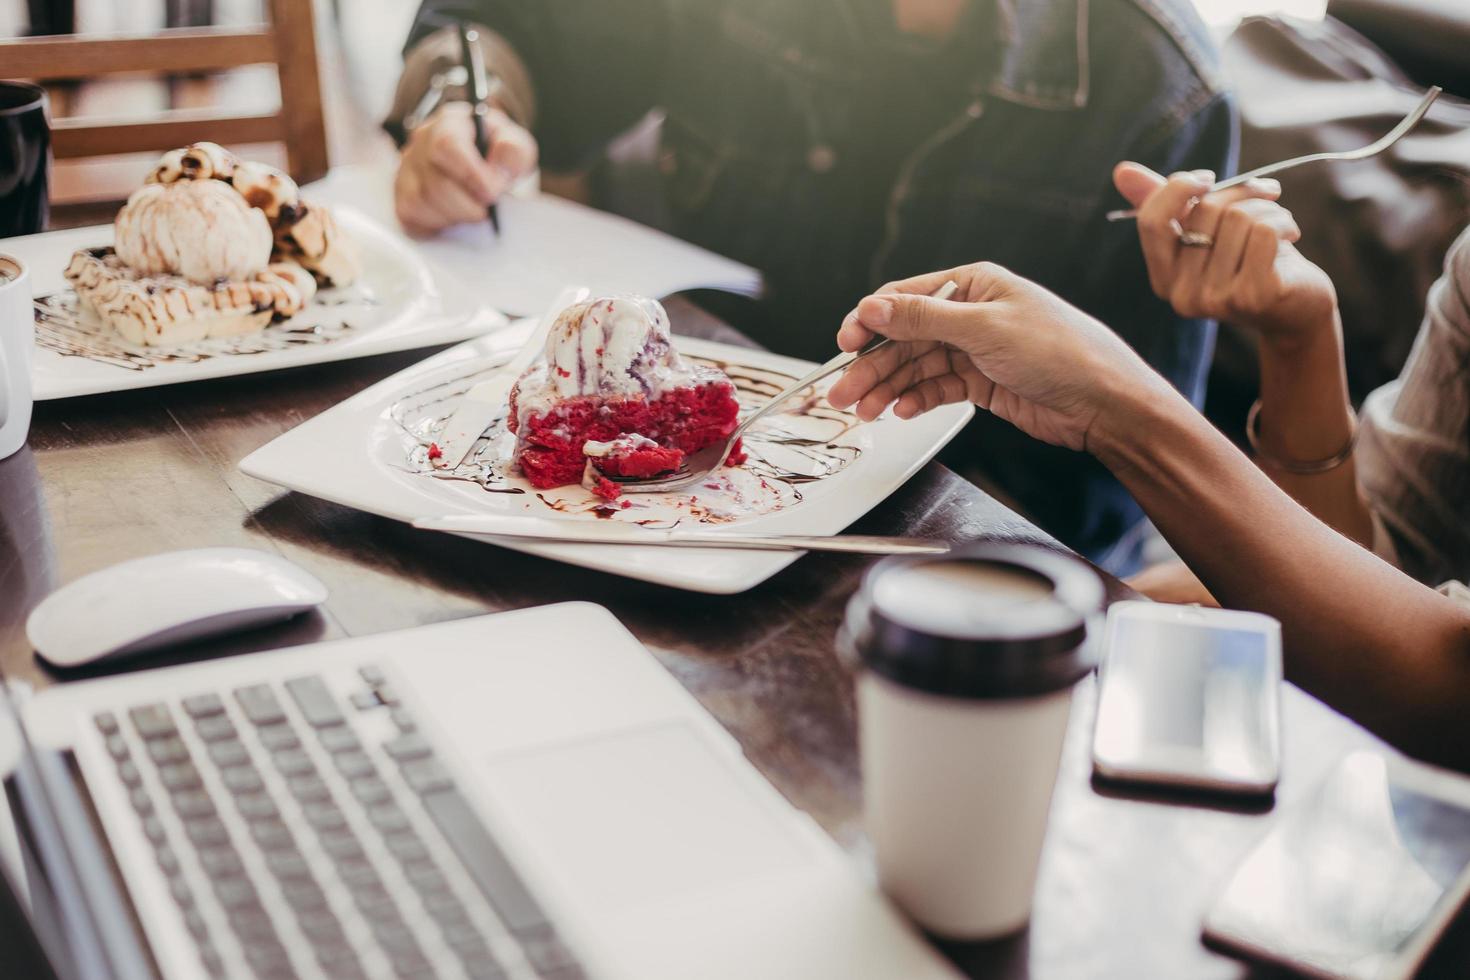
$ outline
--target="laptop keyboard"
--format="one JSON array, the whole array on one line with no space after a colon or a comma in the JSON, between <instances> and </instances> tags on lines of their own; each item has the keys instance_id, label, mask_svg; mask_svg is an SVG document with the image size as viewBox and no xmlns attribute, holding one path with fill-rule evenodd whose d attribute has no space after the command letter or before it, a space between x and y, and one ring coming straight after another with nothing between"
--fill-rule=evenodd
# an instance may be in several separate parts
<instances>
[{"instance_id":1,"label":"laptop keyboard","mask_svg":"<svg viewBox=\"0 0 1470 980\"><path fill-rule=\"evenodd\" d=\"M368 665L341 698L322 676L312 675L135 706L122 715L100 712L94 719L208 976L371 978L469 977L473 980L581 980L579 963L456 785L381 670Z\"/></svg>"}]
</instances>

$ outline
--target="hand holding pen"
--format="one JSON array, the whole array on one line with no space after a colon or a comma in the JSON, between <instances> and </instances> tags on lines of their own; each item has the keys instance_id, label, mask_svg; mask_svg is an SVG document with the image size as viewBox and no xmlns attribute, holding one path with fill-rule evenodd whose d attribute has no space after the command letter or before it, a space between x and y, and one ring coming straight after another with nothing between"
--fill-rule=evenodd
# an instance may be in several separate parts
<instances>
[{"instance_id":1,"label":"hand holding pen","mask_svg":"<svg viewBox=\"0 0 1470 980\"><path fill-rule=\"evenodd\" d=\"M470 65L454 64L441 71L420 103L404 120L407 135L395 181L394 194L397 215L404 229L414 236L428 236L453 225L486 221L491 205L538 166L538 148L534 136L494 105L497 80L490 74L483 89L487 97L478 104L467 100L473 95L470 68L482 45L474 42ZM476 141L482 128L484 143Z\"/></svg>"}]
</instances>

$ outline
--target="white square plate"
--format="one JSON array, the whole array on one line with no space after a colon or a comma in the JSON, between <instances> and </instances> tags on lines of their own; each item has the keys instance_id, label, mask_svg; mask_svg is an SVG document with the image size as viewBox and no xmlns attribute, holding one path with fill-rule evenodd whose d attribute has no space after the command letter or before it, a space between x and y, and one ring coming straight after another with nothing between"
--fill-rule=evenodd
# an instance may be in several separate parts
<instances>
[{"instance_id":1,"label":"white square plate","mask_svg":"<svg viewBox=\"0 0 1470 980\"><path fill-rule=\"evenodd\" d=\"M758 484L770 491L754 510L715 513L714 506L660 494L632 496L627 509L603 504L579 486L535 493L518 476L496 473L493 492L474 480L435 478L424 457L435 429L454 408L461 394L512 356L530 328L524 320L515 327L449 349L392 376L275 439L238 464L245 474L300 492L401 521L450 515L486 513L579 521L646 521L697 529L705 519L742 532L835 535L893 492L939 451L973 415L973 405L950 405L908 422L886 415L871 424L841 423L830 410L801 411L773 416L770 445L757 434L747 439L755 464L723 472L723 480L748 488L754 472ZM701 592L729 594L750 589L795 561L802 553L708 549L547 543L479 537L510 548L645 581ZM794 486L759 480L758 462L785 458L777 436L802 417L833 423L814 450L826 461L836 449L843 466L826 477ZM814 365L774 354L676 336L681 354L722 363L740 388L744 377L756 373L801 376ZM482 441L473 458L496 461L509 452L511 438ZM746 406L760 401L758 389L742 390Z\"/></svg>"},{"instance_id":2,"label":"white square plate","mask_svg":"<svg viewBox=\"0 0 1470 980\"><path fill-rule=\"evenodd\" d=\"M455 279L425 262L409 242L350 208L336 206L332 211L340 226L355 241L361 257L362 276L351 288L325 290L299 315L260 334L232 340L211 340L176 348L134 348L135 355L108 360L57 352L38 341L33 368L34 391L37 401L181 383L354 358L465 340L506 324L504 316L482 304ZM63 273L75 250L112 244L113 227L105 225L10 239L2 243L4 251L21 259L30 271L33 295L38 297L69 292ZM335 337L327 342L293 343L274 349L257 349L310 323ZM158 357L168 350L180 356Z\"/></svg>"}]
</instances>

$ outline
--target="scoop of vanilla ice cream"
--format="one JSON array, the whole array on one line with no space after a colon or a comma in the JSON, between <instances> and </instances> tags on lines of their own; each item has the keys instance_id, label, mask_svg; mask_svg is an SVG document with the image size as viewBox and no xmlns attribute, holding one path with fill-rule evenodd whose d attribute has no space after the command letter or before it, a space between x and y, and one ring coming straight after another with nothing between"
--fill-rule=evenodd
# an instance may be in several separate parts
<instances>
[{"instance_id":1,"label":"scoop of vanilla ice cream","mask_svg":"<svg viewBox=\"0 0 1470 980\"><path fill-rule=\"evenodd\" d=\"M611 296L577 304L563 310L549 332L543 353L516 382L518 414L522 418L546 411L559 401L586 395L656 399L671 388L696 385L725 379L719 370L687 361L673 348L666 311L655 299L639 296Z\"/></svg>"},{"instance_id":2,"label":"scoop of vanilla ice cream","mask_svg":"<svg viewBox=\"0 0 1470 980\"><path fill-rule=\"evenodd\" d=\"M173 274L207 286L219 280L245 280L264 270L270 259L273 243L270 225L262 211L247 204L238 192L222 181L184 181L146 184L131 196L115 220L115 250L121 261L142 275Z\"/></svg>"},{"instance_id":3,"label":"scoop of vanilla ice cream","mask_svg":"<svg viewBox=\"0 0 1470 980\"><path fill-rule=\"evenodd\" d=\"M560 399L595 393L603 396L653 394L685 378L690 370L671 345L666 314L659 302L645 297L621 296L604 298L574 305L561 313L548 335L542 360L531 369L541 368L551 395Z\"/></svg>"}]
</instances>

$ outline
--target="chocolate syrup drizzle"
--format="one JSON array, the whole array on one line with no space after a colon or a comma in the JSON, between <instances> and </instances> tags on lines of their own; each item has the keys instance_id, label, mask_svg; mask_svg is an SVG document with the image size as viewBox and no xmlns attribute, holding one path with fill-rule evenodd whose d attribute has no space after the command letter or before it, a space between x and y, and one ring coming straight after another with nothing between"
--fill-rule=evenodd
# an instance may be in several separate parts
<instances>
[{"instance_id":1,"label":"chocolate syrup drizzle","mask_svg":"<svg viewBox=\"0 0 1470 980\"><path fill-rule=\"evenodd\" d=\"M37 346L65 356L75 356L129 370L142 371L167 363L194 363L221 356L258 354L330 343L350 335L355 328L345 320L317 322L308 315L312 307L373 306L379 302L367 293L318 297L300 315L268 326L259 332L238 337L209 339L175 346L149 347L130 343L81 309L77 296L69 290L34 299Z\"/></svg>"},{"instance_id":2,"label":"chocolate syrup drizzle","mask_svg":"<svg viewBox=\"0 0 1470 980\"><path fill-rule=\"evenodd\" d=\"M793 398L786 410L777 412L745 438L744 445L749 458L744 466L759 476L795 487L828 478L855 462L863 454L860 447L839 442L861 422L854 414L825 406L819 393L813 390L802 399ZM757 409L795 380L795 376L731 363L711 361L735 384L743 414ZM799 468L792 468L796 458L806 460ZM796 424L797 419L810 420L803 424Z\"/></svg>"},{"instance_id":3,"label":"chocolate syrup drizzle","mask_svg":"<svg viewBox=\"0 0 1470 980\"><path fill-rule=\"evenodd\" d=\"M862 448L845 439L861 424L855 415L826 406L814 389L804 398L792 398L788 408L763 421L743 439L748 461L737 469L748 474L767 497L766 506L752 505L747 514L733 514L700 499L700 491L655 496L677 508L682 516L706 523L719 523L795 505L805 499L799 487L834 476L861 458ZM429 449L461 398L476 384L497 373L498 363L405 394L388 412L404 435L409 471L430 478L476 484L489 493L526 494L525 481L512 472L511 457L514 443L504 414L493 421L460 464L449 470L434 467ZM584 495L580 489L565 497L553 491L534 494L545 507L560 513L629 520L647 527L670 528L679 521L641 518L639 512L648 510L642 495L610 503ZM795 380L795 376L735 363L690 357L695 361L721 370L734 384L743 415L754 410ZM703 486L712 491L740 493L722 469Z\"/></svg>"}]
</instances>

